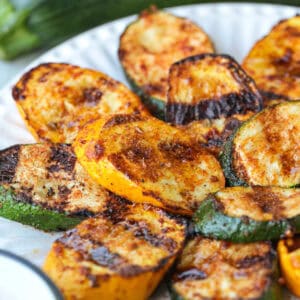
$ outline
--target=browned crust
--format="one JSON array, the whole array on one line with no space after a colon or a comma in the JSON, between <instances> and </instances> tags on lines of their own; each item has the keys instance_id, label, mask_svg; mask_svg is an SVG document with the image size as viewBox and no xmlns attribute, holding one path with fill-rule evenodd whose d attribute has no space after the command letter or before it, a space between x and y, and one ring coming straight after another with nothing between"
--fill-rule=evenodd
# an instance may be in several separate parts
<instances>
[{"instance_id":1,"label":"browned crust","mask_svg":"<svg viewBox=\"0 0 300 300\"><path fill-rule=\"evenodd\" d=\"M20 145L16 145L8 148L4 150L0 151L0 182L1 184L6 183L10 183L13 181L15 173L18 163L19 153L20 149Z\"/></svg>"},{"instance_id":2,"label":"browned crust","mask_svg":"<svg viewBox=\"0 0 300 300\"><path fill-rule=\"evenodd\" d=\"M229 117L235 114L245 114L250 111L257 112L261 110L262 106L262 97L257 89L254 81L248 76L234 59L228 55L208 54L202 54L186 58L173 64L170 69L169 83L168 100L166 107L166 120L171 123L179 125L186 124L194 120L209 119L216 119L222 117ZM200 99L195 103L188 104L175 102L176 101L172 98L173 92L173 74L178 73L181 67L194 63L200 60L204 60L207 58L214 58L216 64L221 64L229 70L236 82L240 85L240 89L239 93L233 93L223 94L219 97L214 99Z\"/></svg>"}]
</instances>

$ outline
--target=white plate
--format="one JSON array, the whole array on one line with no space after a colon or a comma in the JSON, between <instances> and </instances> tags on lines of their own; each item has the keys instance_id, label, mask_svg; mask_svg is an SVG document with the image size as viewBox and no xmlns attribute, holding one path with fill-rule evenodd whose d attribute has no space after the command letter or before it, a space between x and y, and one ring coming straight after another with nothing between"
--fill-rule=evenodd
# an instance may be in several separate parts
<instances>
[{"instance_id":1,"label":"white plate","mask_svg":"<svg viewBox=\"0 0 300 300\"><path fill-rule=\"evenodd\" d=\"M262 4L233 4L226 3L222 4L206 4L183 6L169 9L167 10L179 16L188 17L201 26L210 36L214 42L218 52L230 54L240 62L245 56L255 41L267 33L273 25L281 19L290 17L300 12L300 8L285 6ZM127 17L95 28L67 41L48 52L32 63L27 69L42 62L66 62L100 70L121 81L126 83L117 58L118 40L121 32L134 17ZM17 223L0 218L0 248L8 249L30 260L40 267L52 242L59 234L47 234ZM11 87L18 77L0 91L0 149L18 143L30 143L35 141L25 127L18 113L11 96Z\"/></svg>"}]
</instances>

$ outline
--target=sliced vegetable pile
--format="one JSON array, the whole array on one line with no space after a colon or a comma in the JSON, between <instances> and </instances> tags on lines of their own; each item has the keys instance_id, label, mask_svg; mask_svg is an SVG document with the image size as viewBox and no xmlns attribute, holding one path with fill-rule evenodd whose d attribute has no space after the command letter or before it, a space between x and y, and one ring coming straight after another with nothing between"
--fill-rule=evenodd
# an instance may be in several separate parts
<instances>
[{"instance_id":1,"label":"sliced vegetable pile","mask_svg":"<svg viewBox=\"0 0 300 300\"><path fill-rule=\"evenodd\" d=\"M227 55L213 54L213 44L204 31L192 22L161 11L151 10L141 14L138 19L126 28L120 39L119 57L125 72L144 102L121 83L100 72L60 63L42 64L23 75L13 89L13 96L26 124L39 143L30 145L16 145L0 151L0 216L48 231L68 230L53 244L45 262L44 269L62 291L66 299L148 299L167 271L171 298L176 300L233 299L282 299L276 264L276 253L273 248L279 240L278 249L281 269L287 285L293 293L299 295L300 249L297 235L300 231L300 117L300 92L297 88L300 35L299 16L284 21L272 29L271 33L255 45L241 67L234 59Z\"/></svg>"}]
</instances>

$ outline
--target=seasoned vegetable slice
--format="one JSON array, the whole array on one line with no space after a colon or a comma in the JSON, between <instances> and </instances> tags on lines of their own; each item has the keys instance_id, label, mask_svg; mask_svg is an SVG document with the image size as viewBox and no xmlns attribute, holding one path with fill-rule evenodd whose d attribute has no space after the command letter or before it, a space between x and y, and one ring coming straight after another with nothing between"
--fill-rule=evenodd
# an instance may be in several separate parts
<instances>
[{"instance_id":1,"label":"seasoned vegetable slice","mask_svg":"<svg viewBox=\"0 0 300 300\"><path fill-rule=\"evenodd\" d=\"M229 185L256 185L267 186L272 185L286 187L296 186L300 184L300 121L299 117L300 113L300 101L295 101L291 102L286 102L273 106L268 107L243 124L228 141L221 156L221 160L226 178Z\"/></svg>"},{"instance_id":2,"label":"seasoned vegetable slice","mask_svg":"<svg viewBox=\"0 0 300 300\"><path fill-rule=\"evenodd\" d=\"M300 99L300 16L298 15L289 19L283 20L273 27L269 34L257 42L250 51L243 63L243 67L249 75L253 78L266 99L276 99L280 98L288 100Z\"/></svg>"},{"instance_id":3,"label":"seasoned vegetable slice","mask_svg":"<svg viewBox=\"0 0 300 300\"><path fill-rule=\"evenodd\" d=\"M216 191L224 186L224 179L222 170L216 158L205 150L194 144L190 139L177 129L163 122L151 117L143 117L135 115L115 115L100 119L88 124L79 134L74 144L74 149L81 164L86 168L90 175L102 185L113 192L130 200L136 202L150 203L176 213L189 215L208 194Z\"/></svg>"},{"instance_id":4,"label":"seasoned vegetable slice","mask_svg":"<svg viewBox=\"0 0 300 300\"><path fill-rule=\"evenodd\" d=\"M26 123L29 129L38 141L49 141L57 143L71 143L76 136L80 127L92 119L98 118L101 114L126 113L133 113L146 112L141 103L139 98L129 90L122 84L100 72L62 63L49 63L37 66L22 76L13 89L13 95L20 112Z\"/></svg>"},{"instance_id":5,"label":"seasoned vegetable slice","mask_svg":"<svg viewBox=\"0 0 300 300\"><path fill-rule=\"evenodd\" d=\"M171 64L185 57L201 53L214 52L212 43L204 31L199 27L188 19L177 17L171 14L161 11L150 10L140 14L139 18L128 26L120 38L119 54L119 58L126 74L133 87L138 93L142 95L145 102L153 114L161 118L164 118L164 110L167 99L168 82L168 74Z\"/></svg>"},{"instance_id":6,"label":"seasoned vegetable slice","mask_svg":"<svg viewBox=\"0 0 300 300\"><path fill-rule=\"evenodd\" d=\"M229 117L235 114L245 114L249 112L257 112L261 109L262 103L262 98L253 80L246 74L235 60L229 56L225 55L209 54L203 54L201 55L191 56L173 64L170 69L169 82L168 101L166 107L166 121L175 124L186 124L194 120L207 119L217 119L223 117Z\"/></svg>"},{"instance_id":7,"label":"seasoned vegetable slice","mask_svg":"<svg viewBox=\"0 0 300 300\"><path fill-rule=\"evenodd\" d=\"M236 242L248 242L268 240L275 240L285 235L289 235L292 232L300 232L300 189L291 189L275 187L257 187L236 187L226 188L209 197L201 203L197 211L193 217L196 232L209 237Z\"/></svg>"},{"instance_id":8,"label":"seasoned vegetable slice","mask_svg":"<svg viewBox=\"0 0 300 300\"><path fill-rule=\"evenodd\" d=\"M223 117L216 119L206 119L190 122L189 124L177 127L184 132L183 133L189 136L194 142L207 149L217 157L218 157L221 151L224 144L230 136L242 123L250 118L254 113L249 111L247 114L237 114L227 118Z\"/></svg>"},{"instance_id":9,"label":"seasoned vegetable slice","mask_svg":"<svg viewBox=\"0 0 300 300\"><path fill-rule=\"evenodd\" d=\"M162 210L148 205L136 204L128 204L122 201L95 218L91 218L84 221L74 229L67 232L53 244L44 264L44 269L62 291L66 299L127 299L134 300L147 299L156 287L164 274L172 264L177 254L182 248L185 237L185 224L178 218L171 217Z\"/></svg>"},{"instance_id":10,"label":"seasoned vegetable slice","mask_svg":"<svg viewBox=\"0 0 300 300\"><path fill-rule=\"evenodd\" d=\"M74 226L80 222L83 218L100 212L106 209L109 204L117 197L93 181L77 160L70 145L63 144L46 144L15 145L0 152L0 216L36 227L36 228L48 231L63 230Z\"/></svg>"},{"instance_id":11,"label":"seasoned vegetable slice","mask_svg":"<svg viewBox=\"0 0 300 300\"><path fill-rule=\"evenodd\" d=\"M274 252L269 243L265 242L245 244L233 244L223 241L218 241L200 237L196 237L186 245L176 267L172 280L171 292L173 300L189 300L230 299L234 300L251 299L282 299L282 294L281 289L278 283L278 272Z\"/></svg>"},{"instance_id":12,"label":"seasoned vegetable slice","mask_svg":"<svg viewBox=\"0 0 300 300\"><path fill-rule=\"evenodd\" d=\"M279 260L282 273L285 283L291 292L293 292L296 296L300 297L300 288L299 284L300 280L300 240L299 236L297 237L291 238L284 240L279 241L277 249L278 251Z\"/></svg>"}]
</instances>

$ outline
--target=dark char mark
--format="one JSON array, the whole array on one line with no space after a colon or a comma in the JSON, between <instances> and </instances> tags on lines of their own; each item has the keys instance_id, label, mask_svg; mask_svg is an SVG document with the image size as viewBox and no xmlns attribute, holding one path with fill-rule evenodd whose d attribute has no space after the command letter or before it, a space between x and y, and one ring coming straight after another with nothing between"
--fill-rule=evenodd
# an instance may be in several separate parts
<instances>
[{"instance_id":1,"label":"dark char mark","mask_svg":"<svg viewBox=\"0 0 300 300\"><path fill-rule=\"evenodd\" d=\"M47 168L48 172L52 173L55 172L64 171L71 174L74 168L76 161L76 157L72 150L71 146L64 144L56 144L52 146L51 147L51 154L48 163L50 164Z\"/></svg>"},{"instance_id":2,"label":"dark char mark","mask_svg":"<svg viewBox=\"0 0 300 300\"><path fill-rule=\"evenodd\" d=\"M229 117L235 114L245 114L250 111L258 112L262 109L256 102L257 96L250 92L244 90L238 93L232 93L225 95L223 95L221 99L213 99L201 100L198 104L194 105L181 103L167 103L166 108L166 118L167 122L174 124L183 125L195 120L208 119L217 119L221 117Z\"/></svg>"},{"instance_id":3,"label":"dark char mark","mask_svg":"<svg viewBox=\"0 0 300 300\"><path fill-rule=\"evenodd\" d=\"M105 124L103 127L104 128L110 128L119 125L134 122L141 121L143 120L142 116L141 116L137 114L119 114L112 116Z\"/></svg>"},{"instance_id":4,"label":"dark char mark","mask_svg":"<svg viewBox=\"0 0 300 300\"><path fill-rule=\"evenodd\" d=\"M0 183L10 183L13 181L16 170L18 164L20 148L21 148L19 144L14 146L10 147L1 151L0 152Z\"/></svg>"}]
</instances>

